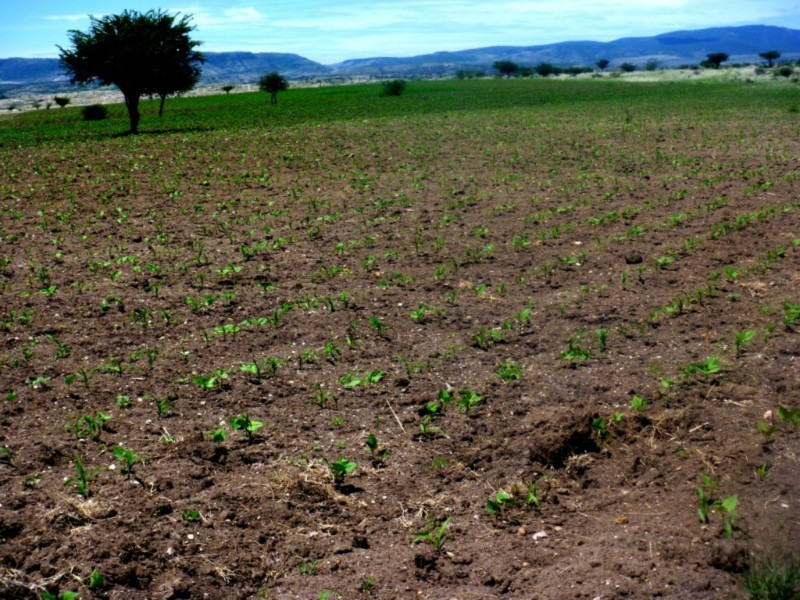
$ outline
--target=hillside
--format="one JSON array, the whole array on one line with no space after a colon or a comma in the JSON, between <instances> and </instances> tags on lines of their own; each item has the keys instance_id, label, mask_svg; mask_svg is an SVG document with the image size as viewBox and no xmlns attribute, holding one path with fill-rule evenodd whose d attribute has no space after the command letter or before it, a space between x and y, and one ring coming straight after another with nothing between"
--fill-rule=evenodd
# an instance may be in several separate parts
<instances>
[{"instance_id":1,"label":"hillside","mask_svg":"<svg viewBox=\"0 0 800 600\"><path fill-rule=\"evenodd\" d=\"M609 42L573 41L524 47L512 46L498 46L456 51L448 51L409 57L378 57L348 60L332 65L324 65L295 54L238 52L206 53L207 60L203 70L202 83L208 84L225 82L240 83L255 81L264 72L277 71L292 79L324 77L385 76L417 77L451 75L458 69L489 70L495 60L510 60L526 65L548 62L561 66L592 65L601 58L612 60L612 66L625 62L643 64L653 58L666 67L700 63L711 52L727 52L731 57L731 62L758 62L758 53L768 50L779 50L785 59L794 60L800 58L800 31L772 26L754 25L671 32L651 37L630 37ZM0 87L36 84L64 85L66 81L57 59L0 58Z\"/></svg>"}]
</instances>

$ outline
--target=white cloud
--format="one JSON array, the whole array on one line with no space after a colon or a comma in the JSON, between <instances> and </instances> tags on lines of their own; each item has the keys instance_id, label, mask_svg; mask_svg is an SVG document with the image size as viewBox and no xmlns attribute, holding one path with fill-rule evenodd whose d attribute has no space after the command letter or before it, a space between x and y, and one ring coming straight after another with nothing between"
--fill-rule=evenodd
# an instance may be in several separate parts
<instances>
[{"instance_id":1,"label":"white cloud","mask_svg":"<svg viewBox=\"0 0 800 600\"><path fill-rule=\"evenodd\" d=\"M70 14L68 15L48 15L44 17L45 20L52 21L58 21L75 22L79 21L88 20L89 16L86 14Z\"/></svg>"},{"instance_id":2,"label":"white cloud","mask_svg":"<svg viewBox=\"0 0 800 600\"><path fill-rule=\"evenodd\" d=\"M224 10L225 19L229 22L250 22L263 20L264 16L257 10L253 8L233 8Z\"/></svg>"}]
</instances>

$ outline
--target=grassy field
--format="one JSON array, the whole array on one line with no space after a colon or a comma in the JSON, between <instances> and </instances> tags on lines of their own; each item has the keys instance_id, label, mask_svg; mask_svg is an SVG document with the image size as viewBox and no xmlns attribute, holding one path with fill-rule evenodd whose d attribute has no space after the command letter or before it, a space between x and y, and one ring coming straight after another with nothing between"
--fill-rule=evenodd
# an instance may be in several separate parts
<instances>
[{"instance_id":1,"label":"grassy field","mask_svg":"<svg viewBox=\"0 0 800 600\"><path fill-rule=\"evenodd\" d=\"M162 120L155 102L144 102L140 136L128 136L124 107L112 106L107 121L82 122L78 107L17 114L0 123L0 593L14 599L76 591L84 598L597 598L756 598L770 577L790 592L798 586L800 411L800 90L789 82L640 82L605 80L411 81L401 97L381 97L379 84L288 90L270 107L267 94L248 93L169 100Z\"/></svg>"}]
</instances>

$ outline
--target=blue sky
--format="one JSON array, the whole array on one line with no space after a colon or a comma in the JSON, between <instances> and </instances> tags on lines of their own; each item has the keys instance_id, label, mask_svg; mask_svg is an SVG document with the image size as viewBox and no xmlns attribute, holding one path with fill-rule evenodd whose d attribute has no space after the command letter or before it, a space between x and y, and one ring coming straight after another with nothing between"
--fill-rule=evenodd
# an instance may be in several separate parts
<instances>
[{"instance_id":1,"label":"blue sky","mask_svg":"<svg viewBox=\"0 0 800 600\"><path fill-rule=\"evenodd\" d=\"M138 0L4 0L0 3L0 57L57 57L57 45L69 46L67 34L69 29L88 30L88 14L100 16L128 9L143 11L155 8L193 16L194 38L203 42L203 51L293 52L327 65L349 58L380 56L407 56L445 50L458 50L495 45L532 45L573 40L608 41L622 37L647 36L677 30L721 26L764 24L800 29L800 0L586 0L579 2L559 0L501 0L495 3L460 0L356 0L345 2L314 0L273 1L169 0L174 3L158 5Z\"/></svg>"}]
</instances>

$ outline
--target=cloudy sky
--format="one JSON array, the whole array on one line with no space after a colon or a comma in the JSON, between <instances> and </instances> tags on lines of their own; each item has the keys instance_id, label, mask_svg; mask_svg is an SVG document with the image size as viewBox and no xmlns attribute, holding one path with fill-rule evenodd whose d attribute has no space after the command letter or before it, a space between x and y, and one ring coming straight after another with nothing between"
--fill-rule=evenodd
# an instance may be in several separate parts
<instances>
[{"instance_id":1,"label":"cloudy sky","mask_svg":"<svg viewBox=\"0 0 800 600\"><path fill-rule=\"evenodd\" d=\"M243 0L239 2L216 0L169 0L160 6L170 12L192 15L196 30L193 37L203 42L202 51L293 52L328 65L345 59L378 56L408 56L444 50L459 50L495 45L532 45L574 40L609 41L623 37L646 36L678 30L722 26L765 24L800 29L800 0L501 0L493 3L463 0L352 0L347 2L316 0ZM67 33L69 29L88 30L90 14L97 17L129 9L143 11L160 7L147 0L2 0L0 7L0 57L57 57L57 46L69 46Z\"/></svg>"}]
</instances>

